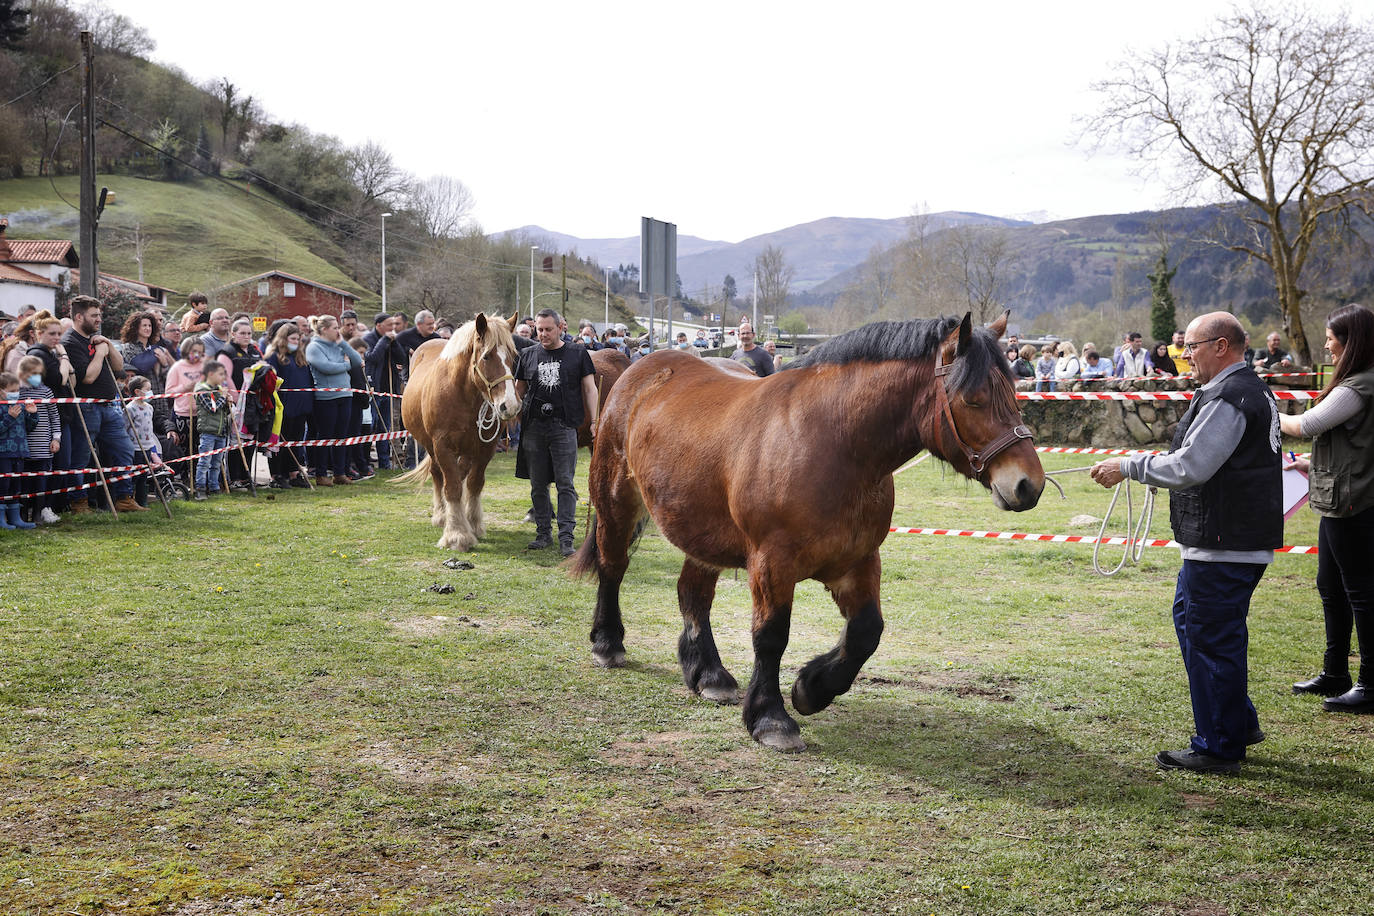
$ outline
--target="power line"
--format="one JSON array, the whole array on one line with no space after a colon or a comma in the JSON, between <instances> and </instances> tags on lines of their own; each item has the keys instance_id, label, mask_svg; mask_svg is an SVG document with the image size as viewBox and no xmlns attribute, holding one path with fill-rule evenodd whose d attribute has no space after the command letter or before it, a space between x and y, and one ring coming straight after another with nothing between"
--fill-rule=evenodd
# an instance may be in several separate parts
<instances>
[{"instance_id":1,"label":"power line","mask_svg":"<svg viewBox=\"0 0 1374 916\"><path fill-rule=\"evenodd\" d=\"M79 62L69 67L54 74L47 79L8 101L0 104L0 108L7 107L19 101L42 88L66 73L70 72L80 66L81 62Z\"/></svg>"}]
</instances>

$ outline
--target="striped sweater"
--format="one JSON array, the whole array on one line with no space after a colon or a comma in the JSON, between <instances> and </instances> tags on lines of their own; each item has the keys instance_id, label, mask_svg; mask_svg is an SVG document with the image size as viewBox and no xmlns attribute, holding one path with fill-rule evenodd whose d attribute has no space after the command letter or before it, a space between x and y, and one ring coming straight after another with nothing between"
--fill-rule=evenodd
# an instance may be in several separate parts
<instances>
[{"instance_id":1,"label":"striped sweater","mask_svg":"<svg viewBox=\"0 0 1374 916\"><path fill-rule=\"evenodd\" d=\"M55 440L60 442L62 432L57 404L46 403L37 405L37 424L27 434L30 459L41 460L50 458L52 454L51 443ZM20 388L20 399L52 399L55 395L47 385L40 385L36 387L24 386Z\"/></svg>"}]
</instances>

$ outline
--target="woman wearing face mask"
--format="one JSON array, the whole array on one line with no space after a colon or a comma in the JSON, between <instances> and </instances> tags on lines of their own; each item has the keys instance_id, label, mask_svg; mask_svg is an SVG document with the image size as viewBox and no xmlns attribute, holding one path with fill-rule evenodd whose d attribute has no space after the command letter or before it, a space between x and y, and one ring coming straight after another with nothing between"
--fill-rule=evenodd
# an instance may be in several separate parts
<instances>
[{"instance_id":1,"label":"woman wearing face mask","mask_svg":"<svg viewBox=\"0 0 1374 916\"><path fill-rule=\"evenodd\" d=\"M193 389L203 376L205 346L198 337L193 336L185 339L181 348L183 356L170 367L165 385L165 393L178 395L173 401L174 420L179 442L191 447L197 440L191 429L194 416ZM192 483L194 479L190 462L180 462L174 465L189 490L194 490Z\"/></svg>"},{"instance_id":2,"label":"woman wearing face mask","mask_svg":"<svg viewBox=\"0 0 1374 916\"><path fill-rule=\"evenodd\" d=\"M252 339L251 321L246 318L233 322L229 344L219 351L217 359L226 367L230 397L236 405L240 403L240 394L244 386L244 371L262 358ZM249 476L255 450L255 446L245 446L241 449L235 447L229 451L226 463L231 492L245 492L251 489ZM241 440L241 435L230 434L231 445ZM235 408L237 418L239 408Z\"/></svg>"},{"instance_id":3,"label":"woman wearing face mask","mask_svg":"<svg viewBox=\"0 0 1374 916\"><path fill-rule=\"evenodd\" d=\"M292 323L280 326L267 348L266 361L277 374L280 386L278 390L283 406L283 418L280 435L283 441L303 441L308 419L314 406L313 376L305 355L305 347L301 345L299 329ZM303 447L294 447L295 458L283 447L269 457L269 467L273 478L271 486L278 489L286 487L308 488L309 484L301 472L306 460Z\"/></svg>"}]
</instances>

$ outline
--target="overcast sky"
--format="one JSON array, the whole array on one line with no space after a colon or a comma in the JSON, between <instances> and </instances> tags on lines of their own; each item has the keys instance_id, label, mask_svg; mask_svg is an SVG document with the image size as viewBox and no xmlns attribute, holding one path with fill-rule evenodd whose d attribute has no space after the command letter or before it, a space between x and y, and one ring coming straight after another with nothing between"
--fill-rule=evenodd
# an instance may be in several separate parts
<instances>
[{"instance_id":1,"label":"overcast sky","mask_svg":"<svg viewBox=\"0 0 1374 916\"><path fill-rule=\"evenodd\" d=\"M197 82L224 76L259 100L270 117L338 137L350 146L372 139L391 150L399 167L423 177L442 173L462 180L474 193L477 219L488 233L533 224L586 238L636 236L641 215L675 222L680 233L731 242L827 216L890 218L909 215L915 207L1015 216L1042 210L1062 218L1163 207L1171 203L1161 182L1140 180L1123 157L1085 152L1074 120L1096 109L1089 86L1131 47L1146 48L1194 34L1230 4L1216 0L1170 0L1124 5L1091 0L948 3L696 1L679 5L620 2L437 3L412 1L312 3L252 0L212 6L176 0L109 0L109 5L145 28L158 44L152 58L179 67Z\"/></svg>"}]
</instances>

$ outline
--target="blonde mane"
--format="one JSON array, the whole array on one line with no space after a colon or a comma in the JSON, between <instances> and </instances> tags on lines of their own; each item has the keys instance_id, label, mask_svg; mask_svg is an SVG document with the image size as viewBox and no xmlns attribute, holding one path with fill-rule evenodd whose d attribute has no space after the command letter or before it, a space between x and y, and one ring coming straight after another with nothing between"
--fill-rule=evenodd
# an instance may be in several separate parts
<instances>
[{"instance_id":1,"label":"blonde mane","mask_svg":"<svg viewBox=\"0 0 1374 916\"><path fill-rule=\"evenodd\" d=\"M477 335L475 318L466 322L456 330L440 352L440 358L452 362L455 382L465 372L472 376L474 384L485 390L487 384L481 384L476 374L482 358L490 351L500 349L506 353L509 367L513 371L516 352L512 334L506 320L498 316L484 316L487 328L486 345Z\"/></svg>"}]
</instances>

